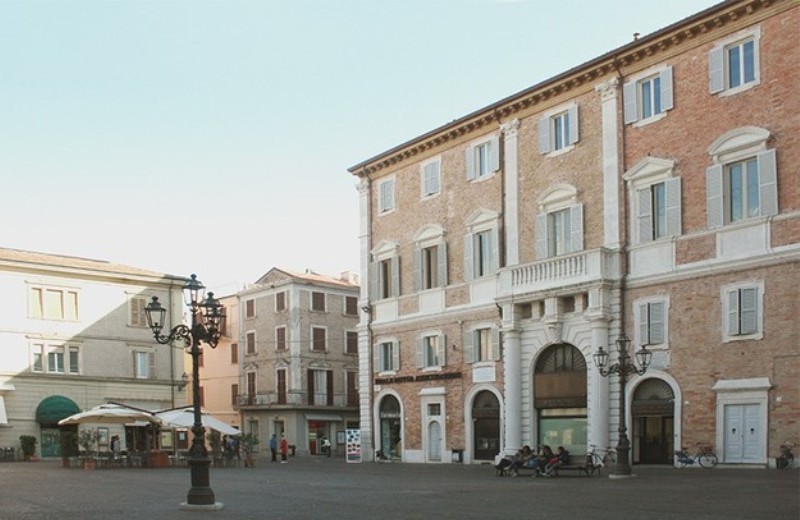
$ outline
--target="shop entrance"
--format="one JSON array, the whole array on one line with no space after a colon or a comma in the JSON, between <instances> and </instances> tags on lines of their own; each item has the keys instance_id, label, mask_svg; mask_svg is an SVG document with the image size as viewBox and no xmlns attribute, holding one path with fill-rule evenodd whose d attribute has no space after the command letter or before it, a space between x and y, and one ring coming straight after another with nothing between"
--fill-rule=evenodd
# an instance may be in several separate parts
<instances>
[{"instance_id":1,"label":"shop entrance","mask_svg":"<svg viewBox=\"0 0 800 520\"><path fill-rule=\"evenodd\" d=\"M669 384L660 379L651 378L644 381L635 388L631 410L633 419L633 462L645 464L671 464L673 460L674 444L674 394Z\"/></svg>"},{"instance_id":2,"label":"shop entrance","mask_svg":"<svg viewBox=\"0 0 800 520\"><path fill-rule=\"evenodd\" d=\"M548 445L554 450L559 446L563 446L571 453L576 455L587 453L587 370L585 358L577 348L568 344L556 344L545 349L536 362L534 373L534 403L538 416L537 428L538 432L537 443L542 446Z\"/></svg>"},{"instance_id":3,"label":"shop entrance","mask_svg":"<svg viewBox=\"0 0 800 520\"><path fill-rule=\"evenodd\" d=\"M473 403L472 415L474 428L473 436L474 442L473 448L474 460L493 460L500 450L500 405L498 399L492 392L484 390L477 394Z\"/></svg>"},{"instance_id":4,"label":"shop entrance","mask_svg":"<svg viewBox=\"0 0 800 520\"><path fill-rule=\"evenodd\" d=\"M382 400L379 407L380 427L380 439L379 449L377 454L378 458L387 459L402 459L401 413L400 404L396 397L387 394Z\"/></svg>"}]
</instances>

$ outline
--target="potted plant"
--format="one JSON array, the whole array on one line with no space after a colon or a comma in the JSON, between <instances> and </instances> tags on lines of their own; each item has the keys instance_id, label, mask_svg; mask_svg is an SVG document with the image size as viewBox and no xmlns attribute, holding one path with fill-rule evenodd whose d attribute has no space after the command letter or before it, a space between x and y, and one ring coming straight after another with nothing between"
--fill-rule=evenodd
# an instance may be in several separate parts
<instances>
[{"instance_id":1,"label":"potted plant","mask_svg":"<svg viewBox=\"0 0 800 520\"><path fill-rule=\"evenodd\" d=\"M90 429L86 430L81 430L78 437L78 443L83 449L83 454L84 458L83 463L83 468L88 470L95 469L96 465L96 462L93 457L93 447L97 440L97 434L94 429Z\"/></svg>"},{"instance_id":2,"label":"potted plant","mask_svg":"<svg viewBox=\"0 0 800 520\"><path fill-rule=\"evenodd\" d=\"M78 437L76 432L71 430L62 430L60 433L60 442L62 462L64 467L69 467L69 459L79 455L78 442Z\"/></svg>"},{"instance_id":3,"label":"potted plant","mask_svg":"<svg viewBox=\"0 0 800 520\"><path fill-rule=\"evenodd\" d=\"M36 437L29 435L21 435L19 438L23 455L25 461L29 461L33 458L35 454L37 441Z\"/></svg>"},{"instance_id":4,"label":"potted plant","mask_svg":"<svg viewBox=\"0 0 800 520\"><path fill-rule=\"evenodd\" d=\"M255 458L254 457L255 448L260 442L254 433L248 433L240 436L239 442L244 455L244 467L254 467Z\"/></svg>"}]
</instances>

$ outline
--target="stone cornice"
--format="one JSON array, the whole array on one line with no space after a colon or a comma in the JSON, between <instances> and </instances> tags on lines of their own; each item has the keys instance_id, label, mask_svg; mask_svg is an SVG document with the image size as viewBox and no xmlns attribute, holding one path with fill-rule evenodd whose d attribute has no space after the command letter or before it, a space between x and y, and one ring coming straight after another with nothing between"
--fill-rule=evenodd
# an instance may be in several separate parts
<instances>
[{"instance_id":1,"label":"stone cornice","mask_svg":"<svg viewBox=\"0 0 800 520\"><path fill-rule=\"evenodd\" d=\"M726 26L743 27L760 21L775 14L798 6L800 0L728 0L616 49L549 79L406 142L349 168L351 174L362 177L381 173L415 158L424 158L432 154L433 150L445 145L453 146L470 139L478 132L533 111L539 106L546 107L554 103L554 99L566 94L594 89L598 81L611 75L619 76L623 69L637 69L657 55L667 57L683 52L676 47L685 45L698 46L718 37L716 33Z\"/></svg>"}]
</instances>

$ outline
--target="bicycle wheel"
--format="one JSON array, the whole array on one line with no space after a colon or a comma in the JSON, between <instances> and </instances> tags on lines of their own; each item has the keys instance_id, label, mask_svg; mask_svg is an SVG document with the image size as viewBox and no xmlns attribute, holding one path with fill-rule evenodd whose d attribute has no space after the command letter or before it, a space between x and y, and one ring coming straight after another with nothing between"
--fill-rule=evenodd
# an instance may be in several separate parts
<instances>
[{"instance_id":1,"label":"bicycle wheel","mask_svg":"<svg viewBox=\"0 0 800 520\"><path fill-rule=\"evenodd\" d=\"M781 469L791 468L793 465L794 456L790 453L776 458L776 468Z\"/></svg>"},{"instance_id":2,"label":"bicycle wheel","mask_svg":"<svg viewBox=\"0 0 800 520\"><path fill-rule=\"evenodd\" d=\"M717 456L711 452L707 452L699 455L698 460L699 463L703 468L710 469L716 466L718 462Z\"/></svg>"}]
</instances>

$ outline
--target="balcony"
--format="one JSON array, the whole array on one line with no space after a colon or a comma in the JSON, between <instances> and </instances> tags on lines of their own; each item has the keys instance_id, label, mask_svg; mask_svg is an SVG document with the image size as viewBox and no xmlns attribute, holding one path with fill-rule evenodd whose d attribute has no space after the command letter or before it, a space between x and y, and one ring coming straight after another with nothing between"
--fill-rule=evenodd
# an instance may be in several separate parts
<instances>
[{"instance_id":1,"label":"balcony","mask_svg":"<svg viewBox=\"0 0 800 520\"><path fill-rule=\"evenodd\" d=\"M506 267L500 272L499 287L499 297L557 289L563 287L598 282L602 280L618 280L620 276L620 253L602 248L536 261L528 264Z\"/></svg>"},{"instance_id":2,"label":"balcony","mask_svg":"<svg viewBox=\"0 0 800 520\"><path fill-rule=\"evenodd\" d=\"M332 405L317 403L327 403L326 396L316 395L314 404L309 404L307 392L302 391L281 393L275 392L267 392L252 394L241 394L237 396L237 407L242 409L247 408L258 408L262 407L267 408L292 408L301 407L306 408L310 407L315 408L329 408L333 407L338 408L357 407L358 403L357 396L351 396L349 400L346 394L334 394Z\"/></svg>"}]
</instances>

